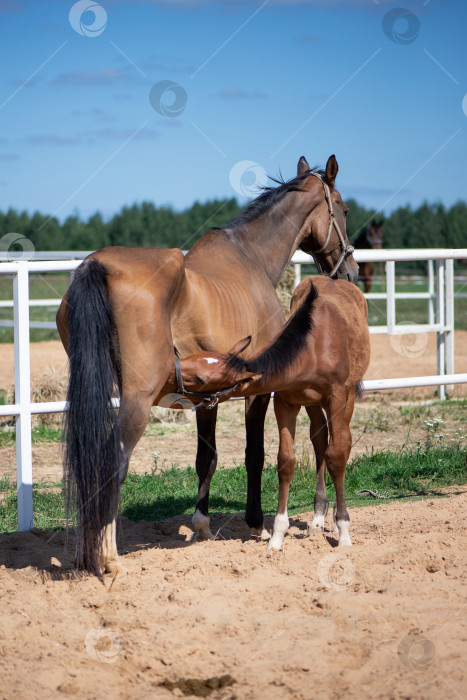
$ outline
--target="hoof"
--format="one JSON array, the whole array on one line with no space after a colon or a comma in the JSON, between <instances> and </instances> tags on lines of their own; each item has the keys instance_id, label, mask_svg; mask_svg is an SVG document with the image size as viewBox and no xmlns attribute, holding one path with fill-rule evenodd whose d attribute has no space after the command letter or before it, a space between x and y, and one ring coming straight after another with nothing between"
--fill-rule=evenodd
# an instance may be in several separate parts
<instances>
[{"instance_id":1,"label":"hoof","mask_svg":"<svg viewBox=\"0 0 467 700\"><path fill-rule=\"evenodd\" d=\"M106 563L104 567L104 573L110 575L114 577L128 575L129 573L128 569L122 565L119 561L115 560L111 560Z\"/></svg>"},{"instance_id":2,"label":"hoof","mask_svg":"<svg viewBox=\"0 0 467 700\"><path fill-rule=\"evenodd\" d=\"M310 531L324 531L325 525L325 515L321 514L318 514L314 515L310 525Z\"/></svg>"},{"instance_id":3,"label":"hoof","mask_svg":"<svg viewBox=\"0 0 467 700\"><path fill-rule=\"evenodd\" d=\"M254 538L261 539L259 540L265 541L269 540L271 536L269 532L263 527L264 528L251 528L251 536Z\"/></svg>"},{"instance_id":4,"label":"hoof","mask_svg":"<svg viewBox=\"0 0 467 700\"><path fill-rule=\"evenodd\" d=\"M197 539L202 540L213 540L214 537L210 528L210 520L209 516L204 515L197 509L193 515L192 522L196 532L196 534L193 540Z\"/></svg>"},{"instance_id":5,"label":"hoof","mask_svg":"<svg viewBox=\"0 0 467 700\"><path fill-rule=\"evenodd\" d=\"M352 546L351 538L349 533L349 529L350 521L338 521L337 525L339 533L338 546L341 547Z\"/></svg>"},{"instance_id":6,"label":"hoof","mask_svg":"<svg viewBox=\"0 0 467 700\"><path fill-rule=\"evenodd\" d=\"M273 536L270 540L268 544L268 551L280 551L282 547L283 538L281 537L277 537Z\"/></svg>"}]
</instances>

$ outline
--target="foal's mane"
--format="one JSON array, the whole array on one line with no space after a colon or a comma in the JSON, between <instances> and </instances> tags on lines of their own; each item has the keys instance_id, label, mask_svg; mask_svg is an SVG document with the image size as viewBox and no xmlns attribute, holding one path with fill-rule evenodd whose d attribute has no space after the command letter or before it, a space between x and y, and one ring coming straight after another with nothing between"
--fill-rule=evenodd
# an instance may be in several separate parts
<instances>
[{"instance_id":1,"label":"foal's mane","mask_svg":"<svg viewBox=\"0 0 467 700\"><path fill-rule=\"evenodd\" d=\"M309 292L302 304L289 319L282 332L271 345L259 355L248 362L236 355L231 355L226 364L227 368L231 368L240 371L261 372L266 380L274 375L278 375L294 362L306 346L308 333L313 331L314 325L312 317L314 304L319 295L315 286L311 283Z\"/></svg>"},{"instance_id":2,"label":"foal's mane","mask_svg":"<svg viewBox=\"0 0 467 700\"><path fill-rule=\"evenodd\" d=\"M281 175L277 179L269 175L269 179L276 183L278 187L264 186L260 188L261 194L248 204L244 211L231 222L226 228L232 228L246 224L254 220L278 202L289 192L302 190L303 181L313 174L324 176L326 172L316 167L309 169L287 181L284 180Z\"/></svg>"}]
</instances>

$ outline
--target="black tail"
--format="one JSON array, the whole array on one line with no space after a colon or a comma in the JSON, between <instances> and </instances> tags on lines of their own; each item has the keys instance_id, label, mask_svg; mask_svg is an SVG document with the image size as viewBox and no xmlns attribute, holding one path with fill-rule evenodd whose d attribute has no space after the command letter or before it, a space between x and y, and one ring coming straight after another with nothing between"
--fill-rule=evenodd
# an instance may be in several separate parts
<instances>
[{"instance_id":1,"label":"black tail","mask_svg":"<svg viewBox=\"0 0 467 700\"><path fill-rule=\"evenodd\" d=\"M67 397L69 407L65 423L66 444L64 466L64 475L67 497L67 509L76 506L77 528L77 566L100 576L102 568L102 528L112 522L118 508L119 488L118 470L121 455L118 420L118 416L111 403L116 381L117 338L112 313L107 294L107 272L98 260L91 258L83 263L75 272L69 291L67 315L70 376Z\"/></svg>"},{"instance_id":2,"label":"black tail","mask_svg":"<svg viewBox=\"0 0 467 700\"><path fill-rule=\"evenodd\" d=\"M241 371L262 372L265 380L282 373L300 354L306 346L308 333L312 332L314 325L312 319L314 303L318 296L318 292L315 286L311 282L309 292L301 305L289 319L282 332L271 345L256 357L247 361L234 355L229 358L226 366Z\"/></svg>"}]
</instances>

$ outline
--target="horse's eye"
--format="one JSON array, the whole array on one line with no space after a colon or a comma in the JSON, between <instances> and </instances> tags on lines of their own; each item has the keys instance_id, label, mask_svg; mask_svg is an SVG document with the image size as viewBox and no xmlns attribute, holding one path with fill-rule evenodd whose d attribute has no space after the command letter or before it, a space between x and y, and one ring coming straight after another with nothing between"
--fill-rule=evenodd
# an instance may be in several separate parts
<instances>
[{"instance_id":1,"label":"horse's eye","mask_svg":"<svg viewBox=\"0 0 467 700\"><path fill-rule=\"evenodd\" d=\"M195 374L195 378L194 376L196 382L202 385L204 385L207 383Z\"/></svg>"}]
</instances>

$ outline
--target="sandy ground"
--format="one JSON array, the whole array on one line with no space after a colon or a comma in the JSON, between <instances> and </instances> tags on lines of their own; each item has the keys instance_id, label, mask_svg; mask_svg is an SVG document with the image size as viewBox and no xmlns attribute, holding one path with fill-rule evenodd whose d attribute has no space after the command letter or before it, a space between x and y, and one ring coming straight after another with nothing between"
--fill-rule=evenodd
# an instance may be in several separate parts
<instances>
[{"instance_id":1,"label":"sandy ground","mask_svg":"<svg viewBox=\"0 0 467 700\"><path fill-rule=\"evenodd\" d=\"M122 559L130 575L101 583L94 577L76 578L70 570L70 555L64 551L64 534L37 531L0 537L0 698L160 698L183 697L178 687L173 692L159 684L195 678L197 691L207 690L206 678L223 678L233 684L212 692L211 699L261 700L359 698L466 698L467 692L465 657L467 650L467 532L465 526L467 494L455 489L450 498L406 503L397 503L351 510L353 548L334 549L335 537L330 534L305 536L309 513L294 517L282 551L269 557L265 543L250 540L241 515L213 517L216 541L192 543L189 519L181 516L162 523L134 523L122 518L119 524Z\"/></svg>"}]
</instances>

